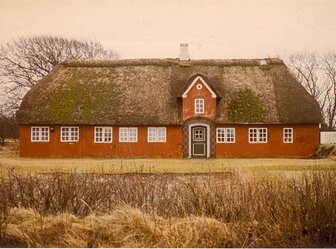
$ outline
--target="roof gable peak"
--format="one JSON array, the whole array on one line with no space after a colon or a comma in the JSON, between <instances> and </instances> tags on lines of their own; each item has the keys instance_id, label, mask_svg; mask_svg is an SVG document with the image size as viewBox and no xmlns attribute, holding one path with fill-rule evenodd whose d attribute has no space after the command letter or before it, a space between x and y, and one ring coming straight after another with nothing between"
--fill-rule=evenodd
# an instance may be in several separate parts
<instances>
[{"instance_id":1,"label":"roof gable peak","mask_svg":"<svg viewBox=\"0 0 336 249\"><path fill-rule=\"evenodd\" d=\"M213 91L203 78L203 77L199 75L199 76L196 77L185 91L183 92L182 97L182 98L186 98L189 91L191 90L198 80L200 80L203 84L208 90L211 94L212 99L213 98L217 98L217 94Z\"/></svg>"}]
</instances>

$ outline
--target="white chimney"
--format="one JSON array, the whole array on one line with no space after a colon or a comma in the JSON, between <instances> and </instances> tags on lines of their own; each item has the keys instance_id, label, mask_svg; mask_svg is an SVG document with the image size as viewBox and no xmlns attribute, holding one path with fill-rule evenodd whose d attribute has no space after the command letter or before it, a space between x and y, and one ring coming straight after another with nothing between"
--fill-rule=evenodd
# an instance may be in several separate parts
<instances>
[{"instance_id":1,"label":"white chimney","mask_svg":"<svg viewBox=\"0 0 336 249\"><path fill-rule=\"evenodd\" d=\"M190 56L188 50L188 43L181 43L180 46L180 52L179 56L180 60L190 60Z\"/></svg>"}]
</instances>

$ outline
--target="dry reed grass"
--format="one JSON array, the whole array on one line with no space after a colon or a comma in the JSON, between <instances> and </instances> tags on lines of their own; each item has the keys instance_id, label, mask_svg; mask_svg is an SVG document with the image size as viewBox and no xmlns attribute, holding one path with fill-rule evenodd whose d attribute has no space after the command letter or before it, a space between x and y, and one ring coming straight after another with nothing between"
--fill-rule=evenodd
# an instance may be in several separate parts
<instances>
[{"instance_id":1,"label":"dry reed grass","mask_svg":"<svg viewBox=\"0 0 336 249\"><path fill-rule=\"evenodd\" d=\"M215 219L203 217L173 218L163 218L159 216L146 214L138 209L131 208L128 206L121 206L113 211L111 215L97 216L91 215L84 218L80 218L70 214L51 215L43 217L32 209L11 209L9 214L7 227L4 238L9 244L22 247L190 247L236 247L247 246L257 239L257 235L260 229L255 225L227 223L223 223ZM254 234L252 239L252 229Z\"/></svg>"},{"instance_id":2,"label":"dry reed grass","mask_svg":"<svg viewBox=\"0 0 336 249\"><path fill-rule=\"evenodd\" d=\"M13 246L46 247L297 247L336 246L336 206L335 171L315 172L304 174L294 178L260 178L233 171L225 174L189 174L185 175L167 174L139 174L115 175L69 174L27 175L23 177L12 172L9 176L0 180L0 238Z\"/></svg>"}]
</instances>

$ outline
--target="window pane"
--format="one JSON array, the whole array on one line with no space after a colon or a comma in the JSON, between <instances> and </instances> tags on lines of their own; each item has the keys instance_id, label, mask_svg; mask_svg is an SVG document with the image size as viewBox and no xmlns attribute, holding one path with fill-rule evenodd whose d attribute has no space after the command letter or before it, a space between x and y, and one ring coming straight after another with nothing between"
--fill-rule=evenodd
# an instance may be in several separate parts
<instances>
[{"instance_id":1,"label":"window pane","mask_svg":"<svg viewBox=\"0 0 336 249\"><path fill-rule=\"evenodd\" d=\"M204 99L195 99L195 113L204 113Z\"/></svg>"},{"instance_id":2,"label":"window pane","mask_svg":"<svg viewBox=\"0 0 336 249\"><path fill-rule=\"evenodd\" d=\"M128 128L126 127L120 127L119 130L119 141L122 142L127 142L129 141L128 134Z\"/></svg>"},{"instance_id":3,"label":"window pane","mask_svg":"<svg viewBox=\"0 0 336 249\"><path fill-rule=\"evenodd\" d=\"M233 128L227 128L226 131L226 142L231 143L233 143L235 140L235 129Z\"/></svg>"},{"instance_id":4,"label":"window pane","mask_svg":"<svg viewBox=\"0 0 336 249\"><path fill-rule=\"evenodd\" d=\"M292 143L293 141L293 128L284 128L283 133L283 142L286 143Z\"/></svg>"},{"instance_id":5,"label":"window pane","mask_svg":"<svg viewBox=\"0 0 336 249\"><path fill-rule=\"evenodd\" d=\"M225 142L225 129L223 128L217 128L217 142Z\"/></svg>"},{"instance_id":6,"label":"window pane","mask_svg":"<svg viewBox=\"0 0 336 249\"><path fill-rule=\"evenodd\" d=\"M79 139L79 127L73 127L67 126L69 127L61 127L61 141L64 142L71 142L78 141Z\"/></svg>"},{"instance_id":7,"label":"window pane","mask_svg":"<svg viewBox=\"0 0 336 249\"><path fill-rule=\"evenodd\" d=\"M160 142L165 142L166 140L166 128L164 127L157 127L157 141Z\"/></svg>"},{"instance_id":8,"label":"window pane","mask_svg":"<svg viewBox=\"0 0 336 249\"><path fill-rule=\"evenodd\" d=\"M154 127L148 127L148 142L156 142L156 128Z\"/></svg>"},{"instance_id":9,"label":"window pane","mask_svg":"<svg viewBox=\"0 0 336 249\"><path fill-rule=\"evenodd\" d=\"M38 142L45 142L49 141L49 127L32 127L31 130L31 141Z\"/></svg>"},{"instance_id":10,"label":"window pane","mask_svg":"<svg viewBox=\"0 0 336 249\"><path fill-rule=\"evenodd\" d=\"M137 128L133 127L129 128L129 142L137 142Z\"/></svg>"}]
</instances>

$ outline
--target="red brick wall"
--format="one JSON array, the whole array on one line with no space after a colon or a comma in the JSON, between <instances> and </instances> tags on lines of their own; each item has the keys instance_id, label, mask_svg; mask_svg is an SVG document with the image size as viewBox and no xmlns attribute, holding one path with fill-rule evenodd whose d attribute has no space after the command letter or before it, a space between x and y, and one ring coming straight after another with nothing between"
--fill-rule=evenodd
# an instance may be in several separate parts
<instances>
[{"instance_id":1,"label":"red brick wall","mask_svg":"<svg viewBox=\"0 0 336 249\"><path fill-rule=\"evenodd\" d=\"M160 142L150 143L147 142L147 127L138 127L138 143L119 143L119 131L118 127L113 127L113 139L112 143L94 143L94 126L80 126L79 133L79 142L60 142L60 126L56 125L49 126L54 128L54 132L50 132L50 142L31 142L31 126L25 125L20 125L20 156L29 157L107 157L120 158L143 157L157 157L178 158L182 157L182 129L179 127L167 127L166 143L158 143Z\"/></svg>"},{"instance_id":2,"label":"red brick wall","mask_svg":"<svg viewBox=\"0 0 336 249\"><path fill-rule=\"evenodd\" d=\"M64 143L60 141L60 126L52 125L54 131L50 133L50 142L30 142L31 127L27 125L20 125L20 156L29 157L101 157L124 158L140 157L175 158L182 158L182 127L177 126L167 127L167 143L147 143L147 127L138 127L138 143L119 143L119 131L118 127L113 127L113 143L94 143L94 126L80 126L80 137L79 142ZM319 130L318 125L224 125L219 127L235 128L235 143L216 143L216 158L228 157L308 157L313 155L319 143ZM253 127L268 128L268 142L265 144L250 144L248 138L248 129ZM293 128L294 139L292 144L283 144L283 128Z\"/></svg>"},{"instance_id":3,"label":"red brick wall","mask_svg":"<svg viewBox=\"0 0 336 249\"><path fill-rule=\"evenodd\" d=\"M309 157L313 155L319 143L319 129L318 125L233 125L218 126L219 127L235 128L235 135L236 139L235 143L216 143L216 152L217 158L224 157L298 157ZM263 128L267 128L268 132L268 139L267 143L254 143L256 144L249 143L248 133L248 129L254 127ZM293 128L293 143L283 143L283 128Z\"/></svg>"},{"instance_id":4,"label":"red brick wall","mask_svg":"<svg viewBox=\"0 0 336 249\"><path fill-rule=\"evenodd\" d=\"M215 120L216 116L216 98L211 98L211 94L204 84L202 82L199 78L198 80L190 90L187 94L187 97L182 99L182 114L183 120L185 120L196 117L200 117L207 118L213 120ZM204 114L195 114L195 103L194 105L195 98L204 98ZM197 89L197 88L198 83L202 85L202 89Z\"/></svg>"}]
</instances>

